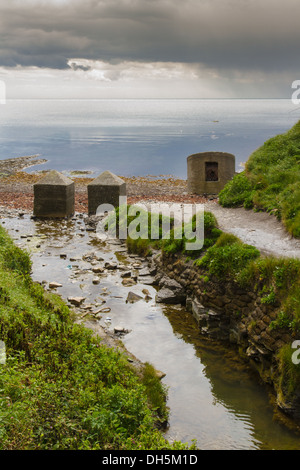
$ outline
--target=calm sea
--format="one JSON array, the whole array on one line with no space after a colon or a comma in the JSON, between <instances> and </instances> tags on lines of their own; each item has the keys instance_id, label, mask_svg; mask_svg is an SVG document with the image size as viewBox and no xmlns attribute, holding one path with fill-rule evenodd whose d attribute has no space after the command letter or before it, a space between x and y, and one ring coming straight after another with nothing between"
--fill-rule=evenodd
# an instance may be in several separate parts
<instances>
[{"instance_id":1,"label":"calm sea","mask_svg":"<svg viewBox=\"0 0 300 470\"><path fill-rule=\"evenodd\" d=\"M251 153L268 139L291 128L300 118L300 109L289 100L261 100L8 100L5 105L0 105L0 159L37 154L49 161L45 165L32 167L26 171L32 172L41 169L56 169L67 173L72 170L90 170L96 175L105 170L124 176L157 175L172 175L186 179L186 158L191 154L206 151L222 151L232 153L236 156L236 171L240 171Z\"/></svg>"}]
</instances>

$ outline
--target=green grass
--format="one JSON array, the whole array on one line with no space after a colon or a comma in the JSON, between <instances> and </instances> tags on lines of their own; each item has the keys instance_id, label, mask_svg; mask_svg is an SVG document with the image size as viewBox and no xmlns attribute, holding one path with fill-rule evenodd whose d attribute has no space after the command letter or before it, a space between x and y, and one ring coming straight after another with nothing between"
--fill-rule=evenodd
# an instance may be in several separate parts
<instances>
[{"instance_id":1,"label":"green grass","mask_svg":"<svg viewBox=\"0 0 300 470\"><path fill-rule=\"evenodd\" d=\"M129 252L133 252L142 256L146 256L151 255L153 249L161 249L163 253L169 254L178 252L194 258L200 255L204 250L213 245L221 233L217 226L217 222L215 217L212 213L204 211L203 216L195 214L188 223L182 223L180 226L176 225L173 217L164 216L150 211L148 212L140 208L132 206L125 207L117 207L114 213L110 215L106 224L106 231L111 224L113 228L116 220L117 227L116 234L119 235L121 226L127 233L126 243ZM187 243L194 243L196 238L194 234L196 233L197 225L203 224L204 232L204 241L203 246L199 249L187 249ZM156 227L155 231L152 227Z\"/></svg>"},{"instance_id":2,"label":"green grass","mask_svg":"<svg viewBox=\"0 0 300 470\"><path fill-rule=\"evenodd\" d=\"M190 222L178 228L173 228L170 232L170 237L162 242L161 246L163 254L170 254L179 253L187 255L192 258L198 258L206 249L214 244L222 232L218 229L216 217L211 212L204 211L203 216L198 217L194 214ZM196 228L197 221L199 224L203 224L204 235L203 246L199 249L188 249L187 243L191 243L195 242L195 238L190 238L185 235L188 233L195 233L197 226Z\"/></svg>"},{"instance_id":3,"label":"green grass","mask_svg":"<svg viewBox=\"0 0 300 470\"><path fill-rule=\"evenodd\" d=\"M283 223L287 230L295 237L300 237L300 121L291 129L282 135L278 135L270 139L266 142L251 155L246 163L245 171L236 175L224 188L219 195L219 201L222 206L227 207L243 206L250 209L262 210L274 213Z\"/></svg>"},{"instance_id":4,"label":"green grass","mask_svg":"<svg viewBox=\"0 0 300 470\"><path fill-rule=\"evenodd\" d=\"M29 275L31 263L28 254L16 247L4 229L0 226L0 338L6 345L6 362L0 365L0 450L34 450L59 449L63 450L120 449L159 449L186 448L184 444L177 442L169 445L157 428L157 423L167 419L167 408L165 404L165 391L146 366L144 375L131 367L125 355L119 351L106 347L89 329L75 323L70 310L58 296L45 292L39 284L33 283Z\"/></svg>"},{"instance_id":5,"label":"green grass","mask_svg":"<svg viewBox=\"0 0 300 470\"><path fill-rule=\"evenodd\" d=\"M260 297L262 304L272 305L277 313L277 319L270 323L270 328L287 328L294 332L300 333L300 260L289 258L263 257L255 247L243 243L238 238L231 234L223 233L212 247L209 247L205 253L201 257L194 261L194 264L202 269L204 273L210 277L213 276L221 281L233 281L242 288L256 293Z\"/></svg>"},{"instance_id":6,"label":"green grass","mask_svg":"<svg viewBox=\"0 0 300 470\"><path fill-rule=\"evenodd\" d=\"M260 253L255 247L242 243L237 237L223 233L213 246L209 247L204 256L196 261L195 264L200 267L205 268L209 274L217 277L221 279L237 279L237 275L249 264L249 262L259 257Z\"/></svg>"}]
</instances>

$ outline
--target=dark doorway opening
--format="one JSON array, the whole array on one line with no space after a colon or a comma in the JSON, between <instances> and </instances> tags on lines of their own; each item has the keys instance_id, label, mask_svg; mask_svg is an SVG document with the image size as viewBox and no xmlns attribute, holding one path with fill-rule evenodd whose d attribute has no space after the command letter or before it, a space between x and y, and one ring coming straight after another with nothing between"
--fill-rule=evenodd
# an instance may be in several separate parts
<instances>
[{"instance_id":1,"label":"dark doorway opening","mask_svg":"<svg viewBox=\"0 0 300 470\"><path fill-rule=\"evenodd\" d=\"M205 181L218 181L218 163L216 162L205 162Z\"/></svg>"}]
</instances>

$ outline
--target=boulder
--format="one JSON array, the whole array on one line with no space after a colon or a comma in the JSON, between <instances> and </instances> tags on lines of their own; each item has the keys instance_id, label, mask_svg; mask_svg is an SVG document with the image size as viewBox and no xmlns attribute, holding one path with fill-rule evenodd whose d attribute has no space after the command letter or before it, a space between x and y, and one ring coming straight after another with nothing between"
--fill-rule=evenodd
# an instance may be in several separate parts
<instances>
[{"instance_id":1,"label":"boulder","mask_svg":"<svg viewBox=\"0 0 300 470\"><path fill-rule=\"evenodd\" d=\"M185 301L185 294L183 290L184 289L178 290L172 290L168 288L164 287L157 293L155 299L157 303L173 304L184 303Z\"/></svg>"},{"instance_id":2,"label":"boulder","mask_svg":"<svg viewBox=\"0 0 300 470\"><path fill-rule=\"evenodd\" d=\"M161 288L156 296L156 303L178 304L184 303L186 299L186 293L184 288L176 281L172 279L167 276L163 276L160 280L158 284Z\"/></svg>"}]
</instances>

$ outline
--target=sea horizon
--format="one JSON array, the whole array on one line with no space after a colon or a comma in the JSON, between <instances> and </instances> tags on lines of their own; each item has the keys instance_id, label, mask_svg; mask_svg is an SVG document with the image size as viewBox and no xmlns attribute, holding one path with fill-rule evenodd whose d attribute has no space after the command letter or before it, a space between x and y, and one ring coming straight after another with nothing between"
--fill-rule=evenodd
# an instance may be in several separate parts
<instances>
[{"instance_id":1,"label":"sea horizon","mask_svg":"<svg viewBox=\"0 0 300 470\"><path fill-rule=\"evenodd\" d=\"M207 151L220 151L233 154L236 158L236 171L240 172L252 152L270 138L289 129L298 121L300 114L299 107L292 103L291 99L281 98L173 98L93 98L8 98L5 105L0 106L0 160L28 155L37 155L48 161L42 165L30 167L25 171L32 172L47 169L55 169L62 172L75 171L87 171L96 175L106 170L122 176L165 175L186 179L187 170L186 160L189 155Z\"/></svg>"}]
</instances>

